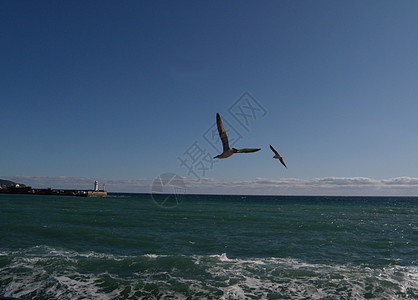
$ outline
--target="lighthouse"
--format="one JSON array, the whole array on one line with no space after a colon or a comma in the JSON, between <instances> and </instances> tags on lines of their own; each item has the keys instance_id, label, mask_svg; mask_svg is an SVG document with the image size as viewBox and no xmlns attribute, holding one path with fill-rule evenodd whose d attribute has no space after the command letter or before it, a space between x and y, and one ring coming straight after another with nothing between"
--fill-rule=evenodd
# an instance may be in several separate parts
<instances>
[{"instance_id":1,"label":"lighthouse","mask_svg":"<svg viewBox=\"0 0 418 300\"><path fill-rule=\"evenodd\" d=\"M106 192L103 187L103 190L99 190L99 184L97 180L95 181L94 182L94 188L95 189L86 191L87 192L86 196L89 197L103 197L107 196L107 192Z\"/></svg>"}]
</instances>

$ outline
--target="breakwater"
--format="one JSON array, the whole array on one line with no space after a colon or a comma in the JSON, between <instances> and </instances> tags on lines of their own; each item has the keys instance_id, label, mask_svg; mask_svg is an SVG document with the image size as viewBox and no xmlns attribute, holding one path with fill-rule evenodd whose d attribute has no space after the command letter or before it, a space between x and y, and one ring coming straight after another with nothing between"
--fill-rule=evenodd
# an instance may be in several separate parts
<instances>
[{"instance_id":1,"label":"breakwater","mask_svg":"<svg viewBox=\"0 0 418 300\"><path fill-rule=\"evenodd\" d=\"M50 188L44 189L34 189L30 187L10 187L12 188L0 189L0 193L7 194L17 194L40 195L56 195L69 196L92 197L102 197L107 196L107 191L103 190L89 190L67 189L54 189Z\"/></svg>"}]
</instances>

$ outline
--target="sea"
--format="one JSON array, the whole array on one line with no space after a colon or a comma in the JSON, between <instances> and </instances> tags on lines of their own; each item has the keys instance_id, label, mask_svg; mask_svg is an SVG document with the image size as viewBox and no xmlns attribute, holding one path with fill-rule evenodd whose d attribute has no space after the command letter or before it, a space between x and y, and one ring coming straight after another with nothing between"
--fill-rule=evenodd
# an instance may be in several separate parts
<instances>
[{"instance_id":1,"label":"sea","mask_svg":"<svg viewBox=\"0 0 418 300\"><path fill-rule=\"evenodd\" d=\"M418 197L346 197L191 195L113 194L103 198L89 198L62 196L18 195L0 194L0 297L12 297L20 299L418 299Z\"/></svg>"}]
</instances>

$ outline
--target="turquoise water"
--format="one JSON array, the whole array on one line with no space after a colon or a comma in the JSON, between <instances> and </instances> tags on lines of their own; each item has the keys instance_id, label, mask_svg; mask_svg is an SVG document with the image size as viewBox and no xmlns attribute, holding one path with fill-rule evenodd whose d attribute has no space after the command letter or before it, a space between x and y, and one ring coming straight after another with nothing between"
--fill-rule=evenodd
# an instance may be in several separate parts
<instances>
[{"instance_id":1,"label":"turquoise water","mask_svg":"<svg viewBox=\"0 0 418 300\"><path fill-rule=\"evenodd\" d=\"M10 296L25 299L274 299L418 299L418 198L336 197L194 196L185 196L177 207L169 209L159 207L148 194L116 194L106 198L87 198L48 196L0 195L0 296Z\"/></svg>"}]
</instances>

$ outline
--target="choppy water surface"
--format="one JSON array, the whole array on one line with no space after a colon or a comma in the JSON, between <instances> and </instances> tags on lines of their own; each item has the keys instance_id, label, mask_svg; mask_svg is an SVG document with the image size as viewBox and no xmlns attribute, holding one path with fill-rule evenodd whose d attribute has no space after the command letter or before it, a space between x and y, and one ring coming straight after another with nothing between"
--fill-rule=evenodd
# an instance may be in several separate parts
<instances>
[{"instance_id":1,"label":"choppy water surface","mask_svg":"<svg viewBox=\"0 0 418 300\"><path fill-rule=\"evenodd\" d=\"M332 197L188 196L175 208L165 209L156 205L149 195L121 194L103 198L88 198L41 196L0 195L0 296L11 296L23 299L181 299L185 298L194 299L358 299L370 298L403 299L418 299L418 198Z\"/></svg>"}]
</instances>

